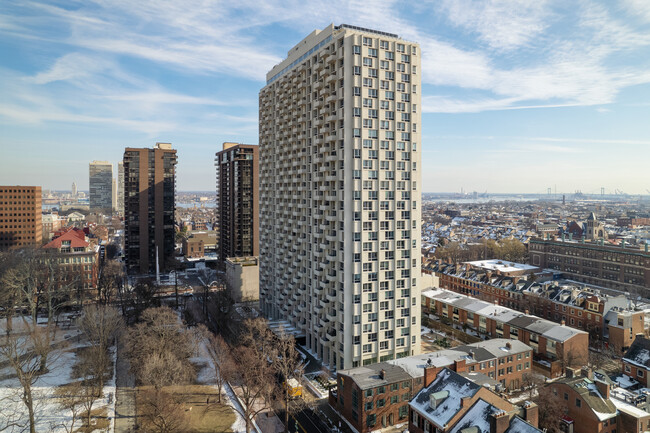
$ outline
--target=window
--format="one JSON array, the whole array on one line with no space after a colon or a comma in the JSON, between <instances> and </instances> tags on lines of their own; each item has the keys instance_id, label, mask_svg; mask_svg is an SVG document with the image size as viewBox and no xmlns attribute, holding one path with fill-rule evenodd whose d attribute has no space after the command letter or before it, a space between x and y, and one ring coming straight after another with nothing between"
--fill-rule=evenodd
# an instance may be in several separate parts
<instances>
[{"instance_id":1,"label":"window","mask_svg":"<svg viewBox=\"0 0 650 433\"><path fill-rule=\"evenodd\" d=\"M371 427L375 426L376 422L376 414L370 414L367 416L367 420L366 423L367 427Z\"/></svg>"},{"instance_id":2,"label":"window","mask_svg":"<svg viewBox=\"0 0 650 433\"><path fill-rule=\"evenodd\" d=\"M353 54L357 55L361 54L361 46L355 45L353 47Z\"/></svg>"},{"instance_id":3,"label":"window","mask_svg":"<svg viewBox=\"0 0 650 433\"><path fill-rule=\"evenodd\" d=\"M580 408L581 406L581 400L577 398L576 399L575 403L576 407Z\"/></svg>"}]
</instances>

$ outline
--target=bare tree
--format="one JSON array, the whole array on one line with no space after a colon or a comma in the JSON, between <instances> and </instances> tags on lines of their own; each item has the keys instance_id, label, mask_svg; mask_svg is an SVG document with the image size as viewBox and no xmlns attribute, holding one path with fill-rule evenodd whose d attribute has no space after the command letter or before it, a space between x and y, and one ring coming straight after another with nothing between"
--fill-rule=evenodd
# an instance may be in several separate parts
<instances>
[{"instance_id":1,"label":"bare tree","mask_svg":"<svg viewBox=\"0 0 650 433\"><path fill-rule=\"evenodd\" d=\"M244 329L239 338L242 345L248 346L260 354L271 362L277 358L278 347L276 346L277 338L270 329L266 320L262 318L258 318L254 319L248 319L244 321Z\"/></svg>"},{"instance_id":2,"label":"bare tree","mask_svg":"<svg viewBox=\"0 0 650 433\"><path fill-rule=\"evenodd\" d=\"M548 385L543 387L539 387L537 396L534 400L539 408L539 418L538 420L539 428L544 428L549 433L561 433L561 419L565 412L562 398L558 398L557 391L553 391L553 385Z\"/></svg>"},{"instance_id":3,"label":"bare tree","mask_svg":"<svg viewBox=\"0 0 650 433\"><path fill-rule=\"evenodd\" d=\"M104 263L101 267L97 284L98 300L101 304L109 304L117 296L122 284L123 284L124 276L123 267L121 263L116 260L111 260Z\"/></svg>"},{"instance_id":4,"label":"bare tree","mask_svg":"<svg viewBox=\"0 0 650 433\"><path fill-rule=\"evenodd\" d=\"M5 252L0 252L0 284L3 288L0 292L0 310L4 311L6 320L6 327L5 332L7 337L11 334L13 329L13 318L18 301L19 295L18 287L10 283L12 282L14 270L17 265L18 258L16 254Z\"/></svg>"},{"instance_id":5,"label":"bare tree","mask_svg":"<svg viewBox=\"0 0 650 433\"><path fill-rule=\"evenodd\" d=\"M143 418L147 421L146 431L150 431L160 433L180 433L186 425L186 417L181 400L172 394L162 391L156 391L152 389L146 389L140 392L140 397L143 402L144 410L142 414Z\"/></svg>"},{"instance_id":6,"label":"bare tree","mask_svg":"<svg viewBox=\"0 0 650 433\"><path fill-rule=\"evenodd\" d=\"M82 398L81 381L76 381L64 386L63 386L57 391L58 397L58 403L61 408L70 412L72 416L69 424L63 423L61 424L67 433L71 433L75 432L75 425L82 411Z\"/></svg>"},{"instance_id":7,"label":"bare tree","mask_svg":"<svg viewBox=\"0 0 650 433\"><path fill-rule=\"evenodd\" d=\"M218 332L225 336L228 330L228 325L232 323L231 315L234 305L234 301L230 293L225 287L210 294L208 301L207 309L208 315L213 323L216 325Z\"/></svg>"},{"instance_id":8,"label":"bare tree","mask_svg":"<svg viewBox=\"0 0 650 433\"><path fill-rule=\"evenodd\" d=\"M30 433L35 433L35 418L33 386L41 374L53 359L51 355L52 349L50 343L50 334L46 328L40 328L34 323L24 320L25 330L20 335L12 334L8 335L3 345L0 345L0 359L4 359L15 374L22 388L21 399L28 413L29 427Z\"/></svg>"},{"instance_id":9,"label":"bare tree","mask_svg":"<svg viewBox=\"0 0 650 433\"><path fill-rule=\"evenodd\" d=\"M206 343L206 348L212 362L214 370L216 383L218 391L218 401L220 404L222 390L227 380L232 374L234 367L230 353L231 349L221 335L213 335L205 326L201 325L200 330Z\"/></svg>"},{"instance_id":10,"label":"bare tree","mask_svg":"<svg viewBox=\"0 0 650 433\"><path fill-rule=\"evenodd\" d=\"M531 372L527 372L522 375L522 386L526 391L529 400L533 401L536 397L538 393L539 388L544 385L545 381L542 375Z\"/></svg>"},{"instance_id":11,"label":"bare tree","mask_svg":"<svg viewBox=\"0 0 650 433\"><path fill-rule=\"evenodd\" d=\"M185 359L180 359L176 357L172 351L164 351L160 353L152 353L142 364L138 377L141 383L145 385L153 386L156 392L167 386L187 384L192 378L195 372L190 363Z\"/></svg>"},{"instance_id":12,"label":"bare tree","mask_svg":"<svg viewBox=\"0 0 650 433\"><path fill-rule=\"evenodd\" d=\"M188 359L195 353L196 345L192 334L185 329L174 311L166 307L159 307L145 310L142 315L142 322L132 327L128 332L126 344L126 352L131 364L131 369L139 380L150 377L147 369L151 369L151 362L167 362L170 366L177 365L174 360L177 360L188 369L192 369Z\"/></svg>"},{"instance_id":13,"label":"bare tree","mask_svg":"<svg viewBox=\"0 0 650 433\"><path fill-rule=\"evenodd\" d=\"M275 392L276 383L271 364L266 358L261 356L256 350L246 346L240 346L233 350L233 357L239 368L233 372L233 378L237 384L238 392L236 391L241 404L241 408L236 405L232 408L244 418L246 425L246 432L249 433L252 427L253 421L258 414L270 408L270 401Z\"/></svg>"},{"instance_id":14,"label":"bare tree","mask_svg":"<svg viewBox=\"0 0 650 433\"><path fill-rule=\"evenodd\" d=\"M277 351L277 357L273 364L274 370L283 382L282 391L283 402L285 411L285 432L288 433L289 419L289 414L291 409L290 404L293 396L292 391L288 383L290 379L296 379L300 384L304 371L304 364L300 355L296 347L296 343L293 336L283 331L281 331L276 343ZM293 410L299 410L299 407L294 405Z\"/></svg>"},{"instance_id":15,"label":"bare tree","mask_svg":"<svg viewBox=\"0 0 650 433\"><path fill-rule=\"evenodd\" d=\"M89 341L90 345L86 350L90 355L86 361L86 368L91 370L98 382L99 389L103 389L105 381L105 376L111 365L109 349L124 329L124 322L118 310L113 307L104 305L89 305L84 308L83 313L78 322L79 328Z\"/></svg>"}]
</instances>

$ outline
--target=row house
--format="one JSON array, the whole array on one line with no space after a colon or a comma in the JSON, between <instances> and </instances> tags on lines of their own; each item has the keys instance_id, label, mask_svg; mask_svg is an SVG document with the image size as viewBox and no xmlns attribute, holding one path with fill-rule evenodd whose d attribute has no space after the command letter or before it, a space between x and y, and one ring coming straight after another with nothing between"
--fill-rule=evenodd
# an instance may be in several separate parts
<instances>
[{"instance_id":1,"label":"row house","mask_svg":"<svg viewBox=\"0 0 650 433\"><path fill-rule=\"evenodd\" d=\"M461 266L436 263L429 269L439 278L440 287L520 311L532 314L588 332L593 345L599 346L599 342L605 342L619 351L623 351L629 347L636 335L644 332L644 312L632 306L630 301L625 295L613 296L602 294L599 290L579 286L570 282L563 284L559 281L543 281L548 275L537 273L535 278L528 278L525 272L531 272L537 268L526 265L493 261L486 261L499 263L498 267L489 268L489 263L469 262Z\"/></svg>"},{"instance_id":2,"label":"row house","mask_svg":"<svg viewBox=\"0 0 650 433\"><path fill-rule=\"evenodd\" d=\"M460 433L471 432L494 433L542 433L537 427L539 414L539 409L534 403L526 402L520 407L515 406L502 397L449 369L443 369L409 402L409 422L408 431L412 433Z\"/></svg>"},{"instance_id":3,"label":"row house","mask_svg":"<svg viewBox=\"0 0 650 433\"><path fill-rule=\"evenodd\" d=\"M508 338L520 341L532 347L534 351L536 366L546 374L553 377L561 375L563 366L581 365L588 360L588 334L583 331L491 303L442 289L431 289L422 293L423 312L434 320L441 319L464 329L470 329L482 336L493 338Z\"/></svg>"},{"instance_id":4,"label":"row house","mask_svg":"<svg viewBox=\"0 0 650 433\"><path fill-rule=\"evenodd\" d=\"M468 378L484 387L488 387L496 391L519 388L524 374L531 372L533 355L532 348L519 341L504 339L494 339L430 353L418 355L346 370L340 370L337 375L337 388L330 393L330 404L358 431L362 433L406 422L408 414L408 402L426 384L430 383L443 370L448 369Z\"/></svg>"},{"instance_id":5,"label":"row house","mask_svg":"<svg viewBox=\"0 0 650 433\"><path fill-rule=\"evenodd\" d=\"M650 340L642 336L638 336L634 341L629 349L626 351L621 360L623 369L623 374L634 380L638 381L643 387L649 387L650 383L648 377L650 374Z\"/></svg>"}]
</instances>

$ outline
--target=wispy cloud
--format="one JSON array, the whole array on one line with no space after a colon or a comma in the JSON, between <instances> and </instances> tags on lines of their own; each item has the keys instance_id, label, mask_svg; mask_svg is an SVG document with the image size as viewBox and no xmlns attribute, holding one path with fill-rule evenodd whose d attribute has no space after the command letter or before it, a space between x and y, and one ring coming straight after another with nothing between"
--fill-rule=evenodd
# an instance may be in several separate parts
<instances>
[{"instance_id":1,"label":"wispy cloud","mask_svg":"<svg viewBox=\"0 0 650 433\"><path fill-rule=\"evenodd\" d=\"M537 37L548 27L547 19L551 13L549 6L550 1L542 0L533 1L523 0L447 0L443 2L443 9L447 14L452 24L474 33L491 48L499 50L512 50L528 44L528 42Z\"/></svg>"}]
</instances>

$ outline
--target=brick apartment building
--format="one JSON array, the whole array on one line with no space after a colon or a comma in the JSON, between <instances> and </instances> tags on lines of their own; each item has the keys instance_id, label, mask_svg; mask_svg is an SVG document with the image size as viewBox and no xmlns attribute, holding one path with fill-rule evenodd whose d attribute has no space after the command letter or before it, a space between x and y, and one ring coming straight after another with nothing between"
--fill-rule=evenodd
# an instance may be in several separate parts
<instances>
[{"instance_id":1,"label":"brick apartment building","mask_svg":"<svg viewBox=\"0 0 650 433\"><path fill-rule=\"evenodd\" d=\"M562 420L565 431L575 433L612 433L637 432L643 430L627 430L619 427L619 413L615 404L610 398L611 382L604 374L592 374L588 372L582 375L578 374L579 370L567 368L566 377L559 380L550 385L553 393L557 398L562 400L566 413Z\"/></svg>"},{"instance_id":2,"label":"brick apartment building","mask_svg":"<svg viewBox=\"0 0 650 433\"><path fill-rule=\"evenodd\" d=\"M608 244L603 240L588 242L584 240L576 241L570 238L561 240L541 239L530 239L529 246L530 263L534 266L556 270L561 272L568 278L589 284L597 285L623 291L644 291L650 288L650 254L647 243L643 246L626 246L624 241L619 245Z\"/></svg>"},{"instance_id":3,"label":"brick apartment building","mask_svg":"<svg viewBox=\"0 0 650 433\"><path fill-rule=\"evenodd\" d=\"M403 358L348 370L340 370L337 375L337 389L330 394L330 404L340 412L356 430L362 433L405 422L408 415L408 402L425 384L429 383L444 369L449 369L470 378L476 382L494 389L515 389L521 386L523 374L532 372L532 348L516 340L494 339L445 350Z\"/></svg>"},{"instance_id":4,"label":"brick apartment building","mask_svg":"<svg viewBox=\"0 0 650 433\"><path fill-rule=\"evenodd\" d=\"M40 186L0 186L0 251L15 247L34 246L40 246L42 241L42 192Z\"/></svg>"},{"instance_id":5,"label":"brick apartment building","mask_svg":"<svg viewBox=\"0 0 650 433\"><path fill-rule=\"evenodd\" d=\"M58 253L57 258L61 266L68 271L65 278L68 282L73 278L77 286L82 289L91 289L97 287L98 269L99 248L90 244L83 230L75 228L69 228L66 230L60 230L55 236L53 240L43 246L44 250Z\"/></svg>"},{"instance_id":6,"label":"brick apartment building","mask_svg":"<svg viewBox=\"0 0 650 433\"><path fill-rule=\"evenodd\" d=\"M534 351L535 366L549 376L554 377L561 375L562 366L582 365L588 358L588 333L583 331L494 304L442 289L431 289L422 293L422 303L423 313L435 320L442 320L491 338L505 338L516 339L532 347Z\"/></svg>"},{"instance_id":7,"label":"brick apartment building","mask_svg":"<svg viewBox=\"0 0 650 433\"><path fill-rule=\"evenodd\" d=\"M643 387L647 387L650 385L650 381L648 377L650 374L650 340L642 336L638 336L623 356L621 360L624 374L634 380L638 381Z\"/></svg>"},{"instance_id":8,"label":"brick apartment building","mask_svg":"<svg viewBox=\"0 0 650 433\"><path fill-rule=\"evenodd\" d=\"M526 402L520 407L515 406L490 390L449 369L443 369L409 402L410 409L408 431L412 433L463 433L470 432L493 433L539 433L538 425L539 409L535 404Z\"/></svg>"},{"instance_id":9,"label":"brick apartment building","mask_svg":"<svg viewBox=\"0 0 650 433\"><path fill-rule=\"evenodd\" d=\"M572 281L552 280L547 279L548 275L531 266L497 261L469 262L461 265L451 265L439 261L426 268L438 278L440 287L520 311L529 313L588 332L593 345L603 341L620 351L625 350L632 342L637 334L643 333L644 323L644 313L640 310L636 310L626 295L612 296L601 293L599 289L588 288ZM536 271L534 278L526 275ZM490 262L498 263L490 266Z\"/></svg>"},{"instance_id":10,"label":"brick apartment building","mask_svg":"<svg viewBox=\"0 0 650 433\"><path fill-rule=\"evenodd\" d=\"M154 274L158 266L160 270L165 271L169 259L173 258L175 246L175 168L177 161L176 150L172 149L171 143L156 143L153 149L141 148L126 148L123 155L124 183L121 190L124 196L125 248L125 257L128 273Z\"/></svg>"}]
</instances>

